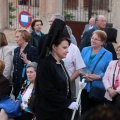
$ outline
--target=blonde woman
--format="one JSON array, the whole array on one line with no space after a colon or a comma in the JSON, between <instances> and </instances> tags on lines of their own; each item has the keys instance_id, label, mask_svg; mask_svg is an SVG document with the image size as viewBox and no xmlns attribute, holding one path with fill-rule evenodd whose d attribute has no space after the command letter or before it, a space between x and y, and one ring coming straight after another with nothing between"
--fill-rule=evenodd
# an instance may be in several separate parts
<instances>
[{"instance_id":1,"label":"blonde woman","mask_svg":"<svg viewBox=\"0 0 120 120\"><path fill-rule=\"evenodd\" d=\"M4 61L5 63L5 68L3 72L3 75L8 79L10 79L11 72L12 66L12 51L10 47L8 47L8 43L5 35L3 32L0 32L0 59Z\"/></svg>"},{"instance_id":2,"label":"blonde woman","mask_svg":"<svg viewBox=\"0 0 120 120\"><path fill-rule=\"evenodd\" d=\"M37 48L34 47L29 44L28 43L30 39L30 34L27 30L23 29L18 29L17 31L16 29L15 36L15 40L18 46L14 51L13 62L14 68L13 75L14 91L15 98L17 97L22 85L26 79L27 77L25 73L26 69L26 65L30 63L31 62L37 62L38 60Z\"/></svg>"}]
</instances>

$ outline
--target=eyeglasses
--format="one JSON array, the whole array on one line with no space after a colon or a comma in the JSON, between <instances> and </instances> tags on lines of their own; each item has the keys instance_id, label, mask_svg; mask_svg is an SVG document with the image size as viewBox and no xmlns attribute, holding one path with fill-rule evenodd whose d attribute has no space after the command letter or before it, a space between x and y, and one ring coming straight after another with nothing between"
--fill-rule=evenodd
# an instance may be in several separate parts
<instances>
[{"instance_id":1,"label":"eyeglasses","mask_svg":"<svg viewBox=\"0 0 120 120\"><path fill-rule=\"evenodd\" d=\"M91 40L100 41L102 40L96 39L98 38L91 37Z\"/></svg>"},{"instance_id":2,"label":"eyeglasses","mask_svg":"<svg viewBox=\"0 0 120 120\"><path fill-rule=\"evenodd\" d=\"M105 22L106 23L108 21L104 20L97 20L95 21L99 21L103 23Z\"/></svg>"},{"instance_id":3,"label":"eyeglasses","mask_svg":"<svg viewBox=\"0 0 120 120\"><path fill-rule=\"evenodd\" d=\"M120 49L119 49L117 50L115 51L119 53L120 53Z\"/></svg>"}]
</instances>

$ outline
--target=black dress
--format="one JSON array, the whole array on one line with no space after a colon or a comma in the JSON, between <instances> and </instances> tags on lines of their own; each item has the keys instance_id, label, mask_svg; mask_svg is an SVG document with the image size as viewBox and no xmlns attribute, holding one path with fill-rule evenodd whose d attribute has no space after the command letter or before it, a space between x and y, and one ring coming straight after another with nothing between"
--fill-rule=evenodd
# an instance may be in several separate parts
<instances>
[{"instance_id":1,"label":"black dress","mask_svg":"<svg viewBox=\"0 0 120 120\"><path fill-rule=\"evenodd\" d=\"M90 40L92 36L92 33L96 30L93 28L89 30L84 33L81 40L80 46L79 50L80 49L81 52L83 48L89 46L91 46L91 40Z\"/></svg>"},{"instance_id":2,"label":"black dress","mask_svg":"<svg viewBox=\"0 0 120 120\"><path fill-rule=\"evenodd\" d=\"M20 54L19 56L20 51L20 47L17 47L14 51L13 63L14 67L13 76L14 89L14 93L15 97L17 97L22 85L27 78L26 73L26 71L24 71L26 67L26 65L21 58ZM23 52L23 53L27 54L27 59L31 61L32 62L38 62L38 55L37 48L34 47L28 44L25 48Z\"/></svg>"},{"instance_id":3,"label":"black dress","mask_svg":"<svg viewBox=\"0 0 120 120\"><path fill-rule=\"evenodd\" d=\"M55 63L57 62L52 55L50 55L44 60L40 60L39 63L38 67L36 80L35 87L35 96L36 94L35 101L35 111L36 119L39 120L69 120L67 117L67 107L69 106L72 101L70 97L70 96L69 77L66 71L62 61L61 62L60 64Z\"/></svg>"}]
</instances>

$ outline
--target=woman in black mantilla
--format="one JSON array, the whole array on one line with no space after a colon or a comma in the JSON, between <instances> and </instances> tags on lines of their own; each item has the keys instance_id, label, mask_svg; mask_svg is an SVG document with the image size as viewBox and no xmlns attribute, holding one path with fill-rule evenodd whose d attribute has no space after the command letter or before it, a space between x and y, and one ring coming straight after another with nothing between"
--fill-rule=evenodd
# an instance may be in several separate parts
<instances>
[{"instance_id":1,"label":"woman in black mantilla","mask_svg":"<svg viewBox=\"0 0 120 120\"><path fill-rule=\"evenodd\" d=\"M36 95L35 100L35 110L36 120L68 120L71 118L68 118L67 113L68 109L73 109L71 110L78 109L78 103L74 102L71 100L69 82L69 77L67 72L64 66L62 59L65 58L68 52L68 48L70 44L70 42L68 34L65 28L65 24L63 21L56 19L53 23L49 32L48 41L47 39L46 47L44 48L49 48L49 49L51 53L44 59L40 59L39 62L37 73L35 91L36 91L35 94Z\"/></svg>"}]
</instances>

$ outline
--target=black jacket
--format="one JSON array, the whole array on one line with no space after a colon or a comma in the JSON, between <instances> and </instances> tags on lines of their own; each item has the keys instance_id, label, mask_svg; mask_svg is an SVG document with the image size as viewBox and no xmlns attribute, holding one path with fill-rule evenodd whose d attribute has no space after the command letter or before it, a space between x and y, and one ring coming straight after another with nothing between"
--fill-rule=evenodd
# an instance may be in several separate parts
<instances>
[{"instance_id":1,"label":"black jacket","mask_svg":"<svg viewBox=\"0 0 120 120\"><path fill-rule=\"evenodd\" d=\"M69 94L68 93L70 93L70 86L68 85L69 83L69 77L67 73L67 78L64 71L63 72L63 67L66 72L64 65L61 61L61 64L57 64L55 59L50 55L44 60L40 60L39 63L37 71L37 74L35 86L35 96L36 94L35 101L35 111L36 119L39 120L70 120L66 118L66 112L67 108L70 104L72 102ZM69 92L68 92L67 88L67 84L69 87ZM68 77L68 81L67 79Z\"/></svg>"},{"instance_id":2,"label":"black jacket","mask_svg":"<svg viewBox=\"0 0 120 120\"><path fill-rule=\"evenodd\" d=\"M8 95L9 97L10 93L10 89L9 80L2 75L0 73L0 99L3 97L1 96Z\"/></svg>"},{"instance_id":3,"label":"black jacket","mask_svg":"<svg viewBox=\"0 0 120 120\"><path fill-rule=\"evenodd\" d=\"M91 45L91 42L90 42L92 35L93 32L95 31L93 27L92 29L91 29L87 31L83 34L82 39L80 45L80 50L81 52L83 48Z\"/></svg>"},{"instance_id":4,"label":"black jacket","mask_svg":"<svg viewBox=\"0 0 120 120\"><path fill-rule=\"evenodd\" d=\"M30 38L29 44L35 47L38 47L38 45L40 37L44 35L41 31L40 34L41 32L41 36L39 36L34 32L36 31L32 31L31 34L31 40Z\"/></svg>"},{"instance_id":5,"label":"black jacket","mask_svg":"<svg viewBox=\"0 0 120 120\"><path fill-rule=\"evenodd\" d=\"M47 47L47 43L48 41L47 40L48 34L45 34L39 38L38 51L39 58L42 59L43 58L44 59L46 55Z\"/></svg>"},{"instance_id":6,"label":"black jacket","mask_svg":"<svg viewBox=\"0 0 120 120\"><path fill-rule=\"evenodd\" d=\"M107 50L111 52L113 56L113 60L117 60L117 55L114 47L112 43L110 42L106 42L105 46L104 46Z\"/></svg>"},{"instance_id":7,"label":"black jacket","mask_svg":"<svg viewBox=\"0 0 120 120\"><path fill-rule=\"evenodd\" d=\"M20 54L19 56L20 51L20 47L17 47L14 51L13 63L14 67L13 76L13 81L15 89L15 92L18 92L16 94L16 98L24 81L25 79L26 81L27 76L26 78L26 73L25 71L22 77L23 68L26 68L26 65L21 58ZM37 48L34 47L28 44L25 48L23 52L26 54L27 54L27 59L31 61L32 62L38 62L38 57Z\"/></svg>"}]
</instances>

